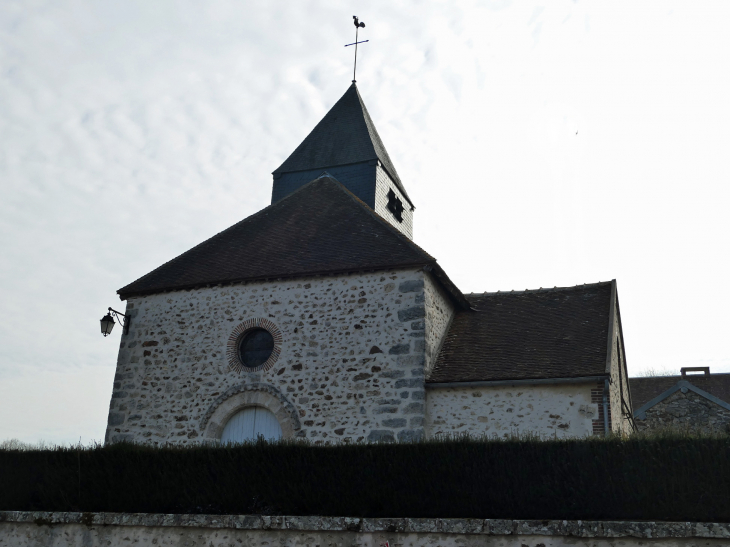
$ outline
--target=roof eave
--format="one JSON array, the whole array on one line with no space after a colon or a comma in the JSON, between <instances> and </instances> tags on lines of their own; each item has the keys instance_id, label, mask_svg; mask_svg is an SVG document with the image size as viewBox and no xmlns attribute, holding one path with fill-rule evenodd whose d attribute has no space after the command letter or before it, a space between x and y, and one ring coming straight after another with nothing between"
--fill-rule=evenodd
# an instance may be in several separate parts
<instances>
[{"instance_id":1,"label":"roof eave","mask_svg":"<svg viewBox=\"0 0 730 547\"><path fill-rule=\"evenodd\" d=\"M565 384L586 383L591 383L606 380L607 374L590 376L576 377L542 378L515 379L507 380L486 380L466 381L444 382L430 382L426 381L425 386L428 388L447 388L470 387L493 387L502 386L525 385Z\"/></svg>"},{"instance_id":2,"label":"roof eave","mask_svg":"<svg viewBox=\"0 0 730 547\"><path fill-rule=\"evenodd\" d=\"M188 284L158 287L144 290L125 290L126 287L119 289L117 293L122 301L134 297L178 291L193 290L212 286L242 284L275 280L330 276L364 272L385 271L401 270L428 266L430 263L419 262L394 265L386 265L357 269L350 268L338 270L319 270L293 273L269 274L262 276L215 280Z\"/></svg>"},{"instance_id":3,"label":"roof eave","mask_svg":"<svg viewBox=\"0 0 730 547\"><path fill-rule=\"evenodd\" d=\"M340 167L352 165L356 165L370 162L377 160L380 166L389 176L414 211L416 206L408 195L403 184L397 174L392 173L383 160L376 153L375 157L354 162L341 163L337 164L318 165L304 169L283 169L284 164L270 173L273 175L281 175L291 173L297 173L321 169L325 170L334 167Z\"/></svg>"},{"instance_id":4,"label":"roof eave","mask_svg":"<svg viewBox=\"0 0 730 547\"><path fill-rule=\"evenodd\" d=\"M304 172L312 170L316 170L321 169L325 170L332 167L336 167L352 165L356 165L369 162L380 159L376 156L372 158L359 160L354 162L340 163L337 164L317 165L303 169L282 169L283 165L278 168L270 173L273 175L279 174L294 173Z\"/></svg>"}]
</instances>

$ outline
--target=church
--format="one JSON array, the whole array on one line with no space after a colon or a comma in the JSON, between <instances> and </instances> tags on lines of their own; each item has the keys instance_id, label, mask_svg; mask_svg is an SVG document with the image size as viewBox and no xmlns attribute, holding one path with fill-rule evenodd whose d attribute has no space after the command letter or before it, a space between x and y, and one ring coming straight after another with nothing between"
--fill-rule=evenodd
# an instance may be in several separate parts
<instances>
[{"instance_id":1,"label":"church","mask_svg":"<svg viewBox=\"0 0 730 547\"><path fill-rule=\"evenodd\" d=\"M106 442L128 441L155 444L247 441L251 439L304 439L321 444L349 442L406 442L448 435L574 437L626 432L634 429L616 280L572 287L464 295L434 258L412 240L415 208L354 83L284 162L274 171L271 205L205 241L119 290L129 323L121 339L106 432Z\"/></svg>"}]
</instances>

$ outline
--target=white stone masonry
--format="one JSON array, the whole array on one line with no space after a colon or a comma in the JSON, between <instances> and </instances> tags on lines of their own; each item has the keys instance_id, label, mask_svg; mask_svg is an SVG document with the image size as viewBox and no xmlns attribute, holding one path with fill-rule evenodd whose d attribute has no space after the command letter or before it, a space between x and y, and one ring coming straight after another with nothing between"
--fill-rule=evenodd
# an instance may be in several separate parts
<instances>
[{"instance_id":1,"label":"white stone masonry","mask_svg":"<svg viewBox=\"0 0 730 547\"><path fill-rule=\"evenodd\" d=\"M427 301L433 301L444 310L450 305L440 296L424 296L424 281L429 293L440 295L426 271L407 270L220 286L131 298L126 309L132 316L130 334L122 336L107 429L107 441L130 440L157 444L195 442L218 439L226 418L247 405L268 407L279 419L285 437L307 438L319 443L385 440L409 440L423 437L425 413L424 368L427 341L434 349L446 325L442 319L427 320ZM280 355L270 368L253 372L231 370L226 353L228 340L237 327L250 320L269 320L281 334Z\"/></svg>"},{"instance_id":2,"label":"white stone masonry","mask_svg":"<svg viewBox=\"0 0 730 547\"><path fill-rule=\"evenodd\" d=\"M549 385L528 385L483 387L433 388L427 389L427 404L426 429L429 437L469 433L474 436L480 435L506 437L516 434L536 434L542 437L573 437L588 436L593 433L592 422L598 415L598 405L591 403L591 389L595 384L553 384Z\"/></svg>"}]
</instances>

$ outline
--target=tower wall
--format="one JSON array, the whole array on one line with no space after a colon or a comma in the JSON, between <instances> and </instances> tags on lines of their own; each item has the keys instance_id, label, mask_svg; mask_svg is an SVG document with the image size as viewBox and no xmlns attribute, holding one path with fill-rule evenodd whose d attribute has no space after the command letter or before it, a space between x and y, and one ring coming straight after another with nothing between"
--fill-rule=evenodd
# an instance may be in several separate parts
<instances>
[{"instance_id":1,"label":"tower wall","mask_svg":"<svg viewBox=\"0 0 730 547\"><path fill-rule=\"evenodd\" d=\"M271 203L274 204L306 184L319 177L325 171L331 175L341 183L351 192L373 209L375 202L375 193L376 167L375 162L363 162L355 164L313 169L312 170L284 173L274 177Z\"/></svg>"},{"instance_id":2,"label":"tower wall","mask_svg":"<svg viewBox=\"0 0 730 547\"><path fill-rule=\"evenodd\" d=\"M425 321L426 330L425 337L425 361L426 377L430 374L456 311L452 302L438 283L430 276L424 276Z\"/></svg>"},{"instance_id":3,"label":"tower wall","mask_svg":"<svg viewBox=\"0 0 730 547\"><path fill-rule=\"evenodd\" d=\"M377 159L355 164L279 174L274 176L271 204L274 204L320 176L326 171L341 183L351 192L402 233L412 240L413 236L413 210L410 204ZM402 222L398 221L388 209L388 194L390 190L394 192L403 205Z\"/></svg>"},{"instance_id":4,"label":"tower wall","mask_svg":"<svg viewBox=\"0 0 730 547\"><path fill-rule=\"evenodd\" d=\"M378 163L375 176L375 201L374 210L407 237L413 239L413 211L412 207L408 201L403 195L382 166ZM388 194L391 189L403 204L402 222L398 222L393 215L387 208L388 202Z\"/></svg>"}]
</instances>

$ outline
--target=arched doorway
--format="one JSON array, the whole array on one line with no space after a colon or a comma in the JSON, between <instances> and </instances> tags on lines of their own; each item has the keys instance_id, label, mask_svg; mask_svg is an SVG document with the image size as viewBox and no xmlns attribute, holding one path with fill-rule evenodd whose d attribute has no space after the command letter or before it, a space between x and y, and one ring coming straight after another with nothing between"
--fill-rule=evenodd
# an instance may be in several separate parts
<instances>
[{"instance_id":1,"label":"arched doorway","mask_svg":"<svg viewBox=\"0 0 730 547\"><path fill-rule=\"evenodd\" d=\"M268 410L262 407L252 406L244 409L234 414L226 424L221 435L221 444L234 443L238 443L255 440L260 436L269 441L282 439L282 429L276 417Z\"/></svg>"}]
</instances>

